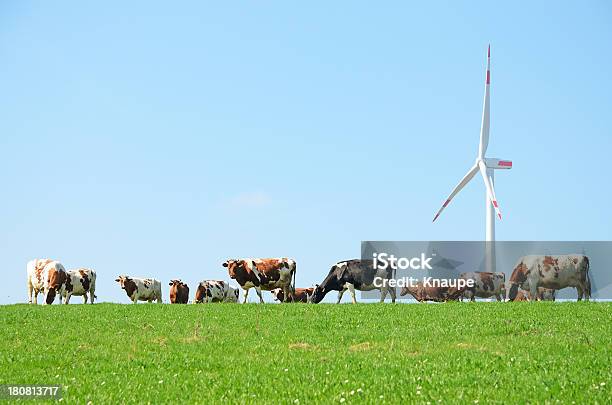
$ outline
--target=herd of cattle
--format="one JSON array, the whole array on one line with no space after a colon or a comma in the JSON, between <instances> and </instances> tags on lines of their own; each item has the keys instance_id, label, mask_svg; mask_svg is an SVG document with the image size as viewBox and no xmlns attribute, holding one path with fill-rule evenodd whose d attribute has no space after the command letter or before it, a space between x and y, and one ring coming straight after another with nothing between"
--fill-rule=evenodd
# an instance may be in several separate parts
<instances>
[{"instance_id":1,"label":"herd of cattle","mask_svg":"<svg viewBox=\"0 0 612 405\"><path fill-rule=\"evenodd\" d=\"M419 283L413 286L404 286L400 292L401 296L409 294L419 301L444 301L494 297L500 302L505 295L507 301L555 300L555 291L568 287L576 288L579 301L583 298L590 299L591 291L589 258L584 255L533 255L521 257L514 268L507 284L504 273L480 272L461 273L459 277L465 280L473 280L472 287L436 287ZM392 280L395 276L392 269L374 269L371 261L357 259L338 262L332 267L322 283L310 288L295 288L296 261L286 258L264 259L230 259L222 264L227 270L229 277L237 282L244 291L243 302L247 302L249 290L253 287L263 304L262 291L271 291L275 299L282 302L295 302L318 303L331 291L338 291L338 304L346 290L350 292L353 303L356 303L355 290L365 291L380 290L380 302L384 301L387 294L391 295L392 302L396 301L396 290L385 283L381 286L374 279ZM52 304L58 296L59 302L68 304L72 295L82 296L84 304L89 300L93 304L95 297L96 273L93 269L81 268L67 271L59 261L48 259L36 259L27 263L27 280L29 303L37 303L38 294L43 292L45 304ZM162 291L161 282L152 278L139 278L122 275L115 280L134 304L139 301L162 302ZM219 302L239 302L239 290L230 286L228 282L215 280L200 281L192 303ZM170 280L170 303L189 303L189 286L179 279Z\"/></svg>"}]
</instances>

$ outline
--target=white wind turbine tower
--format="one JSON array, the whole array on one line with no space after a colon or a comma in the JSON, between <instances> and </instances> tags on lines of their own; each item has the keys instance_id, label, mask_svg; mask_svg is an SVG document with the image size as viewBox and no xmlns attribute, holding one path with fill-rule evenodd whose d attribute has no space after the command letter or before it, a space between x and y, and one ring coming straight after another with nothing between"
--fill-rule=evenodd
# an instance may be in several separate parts
<instances>
[{"instance_id":1,"label":"white wind turbine tower","mask_svg":"<svg viewBox=\"0 0 612 405\"><path fill-rule=\"evenodd\" d=\"M488 48L484 101L478 154L476 162L450 194L432 221L435 221L457 193L479 172L483 179L486 190L486 264L486 271L495 271L495 224L494 211L500 220L502 218L498 203L495 196L494 185L494 171L497 169L512 169L512 161L490 158L486 158L485 155L489 141L490 117L490 44Z\"/></svg>"}]
</instances>

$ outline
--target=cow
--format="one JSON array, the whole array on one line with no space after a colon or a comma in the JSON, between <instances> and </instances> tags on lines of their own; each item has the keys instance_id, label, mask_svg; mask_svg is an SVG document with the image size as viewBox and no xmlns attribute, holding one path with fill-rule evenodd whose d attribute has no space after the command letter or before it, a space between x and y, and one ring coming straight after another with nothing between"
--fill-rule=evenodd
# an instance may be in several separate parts
<instances>
[{"instance_id":1,"label":"cow","mask_svg":"<svg viewBox=\"0 0 612 405\"><path fill-rule=\"evenodd\" d=\"M42 274L43 279L44 297L45 297L44 304L52 304L56 296L59 296L59 302L61 305L66 285L67 273L63 265L57 261L51 261L45 265Z\"/></svg>"},{"instance_id":2,"label":"cow","mask_svg":"<svg viewBox=\"0 0 612 405\"><path fill-rule=\"evenodd\" d=\"M579 302L584 297L589 301L591 294L591 285L589 272L590 268L589 257L579 254L572 254L568 255L529 255L520 258L515 266L510 278L506 299L512 301L517 297L519 288L528 291L530 300L537 299L537 288L541 287L558 290L568 287L576 288Z\"/></svg>"},{"instance_id":3,"label":"cow","mask_svg":"<svg viewBox=\"0 0 612 405\"><path fill-rule=\"evenodd\" d=\"M494 296L497 301L503 301L503 297L505 294L505 274L500 272L493 273L491 272L466 272L459 275L461 279L474 281L473 287L466 287L461 298L465 297L475 302L475 297L486 298Z\"/></svg>"},{"instance_id":4,"label":"cow","mask_svg":"<svg viewBox=\"0 0 612 405\"><path fill-rule=\"evenodd\" d=\"M261 291L265 290L269 291L276 288L280 288L283 290L285 301L291 300L295 289L295 282L296 264L295 260L287 258L269 258L265 259L229 259L221 265L227 268L230 278L234 279L245 292L243 302L246 303L250 287L255 289L262 304L264 302Z\"/></svg>"},{"instance_id":5,"label":"cow","mask_svg":"<svg viewBox=\"0 0 612 405\"><path fill-rule=\"evenodd\" d=\"M158 303L162 302L161 282L152 278L138 278L125 275L120 275L115 281L120 284L121 288L125 290L127 295L135 305L139 301L148 301L150 304L154 299Z\"/></svg>"},{"instance_id":6,"label":"cow","mask_svg":"<svg viewBox=\"0 0 612 405\"><path fill-rule=\"evenodd\" d=\"M43 271L46 265L54 261L53 259L35 259L28 262L26 266L27 274L27 278L28 300L29 303L37 304L37 300L38 294L44 291L44 284Z\"/></svg>"},{"instance_id":7,"label":"cow","mask_svg":"<svg viewBox=\"0 0 612 405\"><path fill-rule=\"evenodd\" d=\"M556 297L556 290L552 289L542 288L544 287L538 287L538 290L536 298L539 301L555 301ZM515 302L524 301L530 301L529 296L529 292L521 289L520 288L517 294L513 301Z\"/></svg>"},{"instance_id":8,"label":"cow","mask_svg":"<svg viewBox=\"0 0 612 405\"><path fill-rule=\"evenodd\" d=\"M189 288L187 284L183 282L180 279L176 280L170 280L169 286L170 284L170 290L169 295L171 304L187 304L189 299Z\"/></svg>"},{"instance_id":9,"label":"cow","mask_svg":"<svg viewBox=\"0 0 612 405\"><path fill-rule=\"evenodd\" d=\"M380 303L384 301L388 292L390 293L393 304L396 299L396 295L395 288L390 288L385 280L393 279L394 272L389 265L387 269L374 269L372 260L367 260L353 259L339 262L333 265L326 277L320 285L316 285L312 295L312 303L318 303L322 301L326 294L333 290L338 292L338 296L337 303L340 303L344 292L348 290L351 295L352 302L356 304L355 290L366 291L376 290L377 289L381 291Z\"/></svg>"},{"instance_id":10,"label":"cow","mask_svg":"<svg viewBox=\"0 0 612 405\"><path fill-rule=\"evenodd\" d=\"M315 287L311 287L309 288L296 288L294 294L293 302L299 302L308 303L312 302L312 297ZM284 294L281 288L278 288L271 290L272 295L273 295L275 300L282 302L284 302Z\"/></svg>"},{"instance_id":11,"label":"cow","mask_svg":"<svg viewBox=\"0 0 612 405\"><path fill-rule=\"evenodd\" d=\"M65 304L68 304L71 296L83 296L83 303L86 304L89 295L90 304L93 304L96 297L95 293L96 277L96 273L94 270L85 268L80 268L67 271L67 276L65 288L63 295L65 299Z\"/></svg>"},{"instance_id":12,"label":"cow","mask_svg":"<svg viewBox=\"0 0 612 405\"><path fill-rule=\"evenodd\" d=\"M465 287L462 288L442 286L429 286L419 281L415 286L409 285L402 287L400 292L400 296L404 296L408 294L412 295L418 302L430 301L439 302L456 301L465 293Z\"/></svg>"},{"instance_id":13,"label":"cow","mask_svg":"<svg viewBox=\"0 0 612 405\"><path fill-rule=\"evenodd\" d=\"M200 282L196 291L194 303L223 302L237 302L238 290L231 287L227 282L219 280L206 280Z\"/></svg>"}]
</instances>

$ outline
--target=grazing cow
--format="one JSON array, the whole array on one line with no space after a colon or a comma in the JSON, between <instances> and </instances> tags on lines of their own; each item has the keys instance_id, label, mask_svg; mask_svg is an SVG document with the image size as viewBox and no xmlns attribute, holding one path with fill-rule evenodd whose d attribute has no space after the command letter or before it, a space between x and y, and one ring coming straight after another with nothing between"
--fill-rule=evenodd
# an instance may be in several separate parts
<instances>
[{"instance_id":1,"label":"grazing cow","mask_svg":"<svg viewBox=\"0 0 612 405\"><path fill-rule=\"evenodd\" d=\"M519 259L511 275L507 292L507 299L513 301L518 293L519 288L528 291L530 295L530 299L537 298L537 288L542 287L557 290L569 287L576 287L579 302L584 297L589 301L591 294L591 286L589 273L590 265L588 256L577 254L570 255L528 255Z\"/></svg>"},{"instance_id":2,"label":"grazing cow","mask_svg":"<svg viewBox=\"0 0 612 405\"><path fill-rule=\"evenodd\" d=\"M56 296L59 296L59 302L62 303L62 297L64 293L66 285L67 275L66 271L63 265L56 261L51 261L45 265L42 273L44 288L45 304L52 304Z\"/></svg>"},{"instance_id":3,"label":"grazing cow","mask_svg":"<svg viewBox=\"0 0 612 405\"><path fill-rule=\"evenodd\" d=\"M96 274L95 270L84 268L74 269L67 272L66 286L63 295L65 299L65 304L68 304L72 295L79 296L83 296L83 303L86 304L89 295L90 303L93 305L95 296Z\"/></svg>"},{"instance_id":4,"label":"grazing cow","mask_svg":"<svg viewBox=\"0 0 612 405\"><path fill-rule=\"evenodd\" d=\"M418 302L430 301L439 302L456 301L465 293L465 288L434 286L430 286L424 285L421 281L414 286L406 286L402 287L400 294L402 296L409 294L413 296Z\"/></svg>"},{"instance_id":5,"label":"grazing cow","mask_svg":"<svg viewBox=\"0 0 612 405\"><path fill-rule=\"evenodd\" d=\"M556 297L556 290L552 289L542 288L544 287L538 287L538 290L536 299L539 301L555 301ZM521 289L520 288L517 294L513 301L515 302L522 301L529 301L529 292Z\"/></svg>"},{"instance_id":6,"label":"grazing cow","mask_svg":"<svg viewBox=\"0 0 612 405\"><path fill-rule=\"evenodd\" d=\"M115 281L120 284L121 288L125 290L127 295L135 305L139 301L147 301L150 303L155 299L158 304L162 302L161 282L151 278L137 278L124 275L120 275Z\"/></svg>"},{"instance_id":7,"label":"grazing cow","mask_svg":"<svg viewBox=\"0 0 612 405\"><path fill-rule=\"evenodd\" d=\"M200 282L196 291L194 303L224 302L237 302L238 290L230 286L227 282L219 280L206 280Z\"/></svg>"},{"instance_id":8,"label":"grazing cow","mask_svg":"<svg viewBox=\"0 0 612 405\"><path fill-rule=\"evenodd\" d=\"M26 267L27 271L28 302L31 303L37 304L37 300L38 294L44 291L44 284L43 271L45 266L49 263L55 261L51 259L35 259L28 262Z\"/></svg>"},{"instance_id":9,"label":"grazing cow","mask_svg":"<svg viewBox=\"0 0 612 405\"><path fill-rule=\"evenodd\" d=\"M373 268L373 260L367 260L353 259L339 262L332 266L328 274L322 283L316 286L312 294L312 303L319 303L329 291L339 291L338 296L337 303L340 303L343 293L347 290L351 293L352 303L356 303L355 290L368 291L377 289L381 291L381 295L380 302L384 302L387 293L390 293L392 302L395 302L396 296L395 288L390 288L384 280L388 280L393 278L394 273L390 266L385 270Z\"/></svg>"},{"instance_id":10,"label":"grazing cow","mask_svg":"<svg viewBox=\"0 0 612 405\"><path fill-rule=\"evenodd\" d=\"M311 287L309 288L296 288L294 294L293 302L299 302L308 303L312 302L312 297L315 287ZM271 290L272 295L273 295L275 300L282 302L284 302L284 294L281 288L278 288Z\"/></svg>"},{"instance_id":11,"label":"grazing cow","mask_svg":"<svg viewBox=\"0 0 612 405\"><path fill-rule=\"evenodd\" d=\"M173 304L187 304L189 299L189 288L187 284L178 279L179 280L171 280L169 284L170 286L170 302Z\"/></svg>"},{"instance_id":12,"label":"grazing cow","mask_svg":"<svg viewBox=\"0 0 612 405\"><path fill-rule=\"evenodd\" d=\"M466 287L462 297L468 298L472 301L475 301L475 297L486 298L494 296L498 302L503 300L505 285L505 274L500 272L495 273L489 272L466 272L460 274L459 278L466 280L473 280L474 284L473 287Z\"/></svg>"},{"instance_id":13,"label":"grazing cow","mask_svg":"<svg viewBox=\"0 0 612 405\"><path fill-rule=\"evenodd\" d=\"M227 267L230 278L236 280L245 293L243 303L247 302L248 293L250 288L255 288L261 303L263 303L262 290L271 290L279 287L283 290L285 301L292 299L295 288L296 261L286 258L269 258L267 259L230 259L223 263L223 267Z\"/></svg>"}]
</instances>

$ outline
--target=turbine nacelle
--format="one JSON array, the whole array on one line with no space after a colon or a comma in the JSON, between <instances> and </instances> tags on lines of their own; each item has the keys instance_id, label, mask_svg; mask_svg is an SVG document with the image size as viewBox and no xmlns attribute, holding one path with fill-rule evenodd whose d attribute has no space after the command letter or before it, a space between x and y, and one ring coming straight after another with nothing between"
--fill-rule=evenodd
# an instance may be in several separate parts
<instances>
[{"instance_id":1,"label":"turbine nacelle","mask_svg":"<svg viewBox=\"0 0 612 405\"><path fill-rule=\"evenodd\" d=\"M487 168L494 169L511 169L512 167L512 161L493 158L484 158L484 162Z\"/></svg>"}]
</instances>

